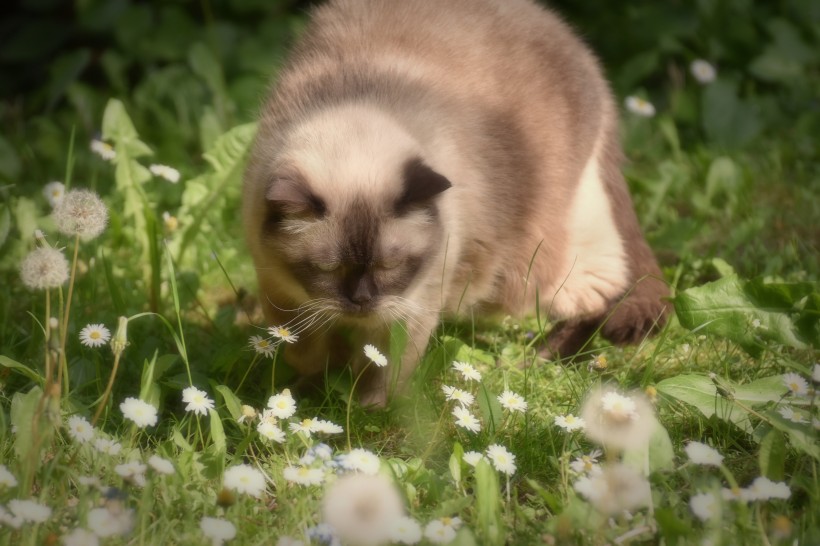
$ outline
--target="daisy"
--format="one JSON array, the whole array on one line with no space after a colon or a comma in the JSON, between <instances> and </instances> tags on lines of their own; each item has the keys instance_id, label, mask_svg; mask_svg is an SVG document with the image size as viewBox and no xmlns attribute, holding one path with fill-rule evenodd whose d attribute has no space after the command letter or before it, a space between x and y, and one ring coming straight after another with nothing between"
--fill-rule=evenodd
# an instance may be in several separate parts
<instances>
[{"instance_id":1,"label":"daisy","mask_svg":"<svg viewBox=\"0 0 820 546\"><path fill-rule=\"evenodd\" d=\"M275 353L275 345L271 343L268 339L255 335L250 337L250 344L257 353L263 355L267 357L273 357Z\"/></svg>"},{"instance_id":2,"label":"daisy","mask_svg":"<svg viewBox=\"0 0 820 546\"><path fill-rule=\"evenodd\" d=\"M701 521L705 521L716 518L720 513L720 501L712 492L705 492L694 495L690 499L689 506L695 516L699 518Z\"/></svg>"},{"instance_id":3,"label":"daisy","mask_svg":"<svg viewBox=\"0 0 820 546\"><path fill-rule=\"evenodd\" d=\"M808 393L808 383L801 375L794 373L787 373L782 376L784 384L789 390L792 395L797 396L806 396Z\"/></svg>"},{"instance_id":4,"label":"daisy","mask_svg":"<svg viewBox=\"0 0 820 546\"><path fill-rule=\"evenodd\" d=\"M744 490L738 487L732 488L721 488L721 496L723 500L728 501L739 501L744 500Z\"/></svg>"},{"instance_id":5,"label":"daisy","mask_svg":"<svg viewBox=\"0 0 820 546\"><path fill-rule=\"evenodd\" d=\"M45 185L43 189L43 193L52 208L59 204L63 197L65 192L65 185L58 181L53 181Z\"/></svg>"},{"instance_id":6,"label":"daisy","mask_svg":"<svg viewBox=\"0 0 820 546\"><path fill-rule=\"evenodd\" d=\"M0 487L4 487L8 488L15 487L18 483L16 478L8 469L5 465L0 464Z\"/></svg>"},{"instance_id":7,"label":"daisy","mask_svg":"<svg viewBox=\"0 0 820 546\"><path fill-rule=\"evenodd\" d=\"M179 226L179 222L178 218L174 216L170 213L167 210L162 213L163 224L165 229L168 233L172 233L177 230Z\"/></svg>"},{"instance_id":8,"label":"daisy","mask_svg":"<svg viewBox=\"0 0 820 546\"><path fill-rule=\"evenodd\" d=\"M87 517L87 523L90 530L97 536L101 538L105 538L113 536L123 536L129 533L134 527L135 518L133 509L120 507L116 509L111 509L104 507L90 510Z\"/></svg>"},{"instance_id":9,"label":"daisy","mask_svg":"<svg viewBox=\"0 0 820 546\"><path fill-rule=\"evenodd\" d=\"M51 517L52 511L50 507L31 500L12 499L8 502L7 507L14 517L19 518L25 522L38 523L42 523L46 521Z\"/></svg>"},{"instance_id":10,"label":"daisy","mask_svg":"<svg viewBox=\"0 0 820 546\"><path fill-rule=\"evenodd\" d=\"M322 502L323 520L336 530L336 535L343 543L361 546L375 546L389 542L394 523L404 516L404 506L401 496L391 480L381 475L350 474L341 477L327 489Z\"/></svg>"},{"instance_id":11,"label":"daisy","mask_svg":"<svg viewBox=\"0 0 820 546\"><path fill-rule=\"evenodd\" d=\"M425 527L423 536L433 543L445 544L451 542L455 539L457 530L461 525L461 519L457 517L444 517L430 521Z\"/></svg>"},{"instance_id":12,"label":"daisy","mask_svg":"<svg viewBox=\"0 0 820 546\"><path fill-rule=\"evenodd\" d=\"M716 78L716 70L714 66L707 61L702 59L696 59L690 65L690 71L697 81L702 84L707 84L713 82Z\"/></svg>"},{"instance_id":13,"label":"daisy","mask_svg":"<svg viewBox=\"0 0 820 546\"><path fill-rule=\"evenodd\" d=\"M78 415L72 415L67 422L67 430L70 437L75 441L82 444L88 442L94 438L95 431L91 424L83 417Z\"/></svg>"},{"instance_id":14,"label":"daisy","mask_svg":"<svg viewBox=\"0 0 820 546\"><path fill-rule=\"evenodd\" d=\"M807 422L802 413L794 410L791 406L783 406L778 409L778 413L785 419L794 423L799 424L805 423Z\"/></svg>"},{"instance_id":15,"label":"daisy","mask_svg":"<svg viewBox=\"0 0 820 546\"><path fill-rule=\"evenodd\" d=\"M146 465L136 461L132 461L125 463L114 466L115 472L121 477L139 487L143 487L145 484L145 473L147 469Z\"/></svg>"},{"instance_id":16,"label":"daisy","mask_svg":"<svg viewBox=\"0 0 820 546\"><path fill-rule=\"evenodd\" d=\"M442 389L448 401L457 401L464 407L468 407L473 403L475 399L474 395L463 390L452 386L442 385Z\"/></svg>"},{"instance_id":17,"label":"daisy","mask_svg":"<svg viewBox=\"0 0 820 546\"><path fill-rule=\"evenodd\" d=\"M722 463L723 457L717 450L703 443L693 441L688 443L684 449L691 462L702 465L719 467Z\"/></svg>"},{"instance_id":18,"label":"daisy","mask_svg":"<svg viewBox=\"0 0 820 546\"><path fill-rule=\"evenodd\" d=\"M152 455L148 460L148 464L152 469L158 473L168 475L174 474L175 470L172 462L156 455Z\"/></svg>"},{"instance_id":19,"label":"daisy","mask_svg":"<svg viewBox=\"0 0 820 546\"><path fill-rule=\"evenodd\" d=\"M274 395L269 398L267 406L271 409L271 414L277 418L282 419L290 418L296 411L296 403L289 389L284 389L281 393Z\"/></svg>"},{"instance_id":20,"label":"daisy","mask_svg":"<svg viewBox=\"0 0 820 546\"><path fill-rule=\"evenodd\" d=\"M250 422L256 418L257 414L256 410L252 406L246 405L241 405L241 411L242 415L237 419L237 423Z\"/></svg>"},{"instance_id":21,"label":"daisy","mask_svg":"<svg viewBox=\"0 0 820 546\"><path fill-rule=\"evenodd\" d=\"M360 472L369 475L374 475L378 473L380 465L379 457L373 453L365 449L360 448L352 449L349 453L341 455L341 466L346 469Z\"/></svg>"},{"instance_id":22,"label":"daisy","mask_svg":"<svg viewBox=\"0 0 820 546\"><path fill-rule=\"evenodd\" d=\"M310 437L313 432L317 432L317 419L304 419L300 422L293 422L288 425L290 430L295 433L303 433L306 437Z\"/></svg>"},{"instance_id":23,"label":"daisy","mask_svg":"<svg viewBox=\"0 0 820 546\"><path fill-rule=\"evenodd\" d=\"M513 412L525 412L528 406L527 402L519 395L508 389L505 389L497 398L502 407Z\"/></svg>"},{"instance_id":24,"label":"daisy","mask_svg":"<svg viewBox=\"0 0 820 546\"><path fill-rule=\"evenodd\" d=\"M583 455L573 460L569 465L572 470L578 474L591 473L600 471L600 467L597 463L598 458L601 456L602 452L599 450L595 450L588 455Z\"/></svg>"},{"instance_id":25,"label":"daisy","mask_svg":"<svg viewBox=\"0 0 820 546\"><path fill-rule=\"evenodd\" d=\"M323 443L319 443L308 448L303 456L299 460L300 464L307 466L311 465L316 459L323 461L331 461L333 453L332 448L328 445Z\"/></svg>"},{"instance_id":26,"label":"daisy","mask_svg":"<svg viewBox=\"0 0 820 546\"><path fill-rule=\"evenodd\" d=\"M90 347L99 347L105 345L110 340L111 336L110 330L106 328L103 324L89 324L82 329L79 336L83 345Z\"/></svg>"},{"instance_id":27,"label":"daisy","mask_svg":"<svg viewBox=\"0 0 820 546\"><path fill-rule=\"evenodd\" d=\"M116 157L116 152L113 147L109 144L97 139L93 139L90 144L90 149L102 158L108 161L113 161Z\"/></svg>"},{"instance_id":28,"label":"daisy","mask_svg":"<svg viewBox=\"0 0 820 546\"><path fill-rule=\"evenodd\" d=\"M416 544L420 542L422 538L422 530L420 525L414 518L403 516L394 521L389 531L389 540L394 543L410 545Z\"/></svg>"},{"instance_id":29,"label":"daisy","mask_svg":"<svg viewBox=\"0 0 820 546\"><path fill-rule=\"evenodd\" d=\"M94 442L94 447L98 452L112 456L116 456L120 453L122 448L121 444L113 440L105 438L97 438Z\"/></svg>"},{"instance_id":30,"label":"daisy","mask_svg":"<svg viewBox=\"0 0 820 546\"><path fill-rule=\"evenodd\" d=\"M654 105L645 99L635 96L628 96L625 100L625 104L628 111L641 117L653 117L656 113Z\"/></svg>"},{"instance_id":31,"label":"daisy","mask_svg":"<svg viewBox=\"0 0 820 546\"><path fill-rule=\"evenodd\" d=\"M610 390L595 389L586 399L581 409L581 416L584 421L585 434L591 439L604 445L608 448L621 450L635 448L646 445L656 425L654 414L652 407L643 395L636 393L629 397Z\"/></svg>"},{"instance_id":32,"label":"daisy","mask_svg":"<svg viewBox=\"0 0 820 546\"><path fill-rule=\"evenodd\" d=\"M273 337L285 342L289 343L293 343L298 340L298 336L290 331L284 326L275 326L267 328L267 330Z\"/></svg>"},{"instance_id":33,"label":"daisy","mask_svg":"<svg viewBox=\"0 0 820 546\"><path fill-rule=\"evenodd\" d=\"M76 528L62 537L62 542L63 546L99 546L99 538L92 532L82 528Z\"/></svg>"},{"instance_id":34,"label":"daisy","mask_svg":"<svg viewBox=\"0 0 820 546\"><path fill-rule=\"evenodd\" d=\"M590 361L589 368L590 370L594 370L601 371L606 370L608 366L608 361L606 356L602 354L598 354Z\"/></svg>"},{"instance_id":35,"label":"daisy","mask_svg":"<svg viewBox=\"0 0 820 546\"><path fill-rule=\"evenodd\" d=\"M452 367L461 373L464 379L470 381L481 381L481 375L471 364L463 362L454 361Z\"/></svg>"},{"instance_id":36,"label":"daisy","mask_svg":"<svg viewBox=\"0 0 820 546\"><path fill-rule=\"evenodd\" d=\"M471 466L475 467L481 459L486 459L482 453L474 451L468 451L463 454L463 458L464 462Z\"/></svg>"},{"instance_id":37,"label":"daisy","mask_svg":"<svg viewBox=\"0 0 820 546\"><path fill-rule=\"evenodd\" d=\"M791 494L790 487L784 482L775 482L762 476L755 479L751 485L741 491L743 500L751 501L775 499L788 499Z\"/></svg>"},{"instance_id":38,"label":"daisy","mask_svg":"<svg viewBox=\"0 0 820 546\"><path fill-rule=\"evenodd\" d=\"M285 432L275 424L269 421L261 421L257 426L257 432L263 437L271 441L278 443L283 443L286 439Z\"/></svg>"},{"instance_id":39,"label":"daisy","mask_svg":"<svg viewBox=\"0 0 820 546\"><path fill-rule=\"evenodd\" d=\"M130 397L120 404L120 409L123 413L124 417L132 421L140 428L156 425L157 421L157 408L137 398Z\"/></svg>"},{"instance_id":40,"label":"daisy","mask_svg":"<svg viewBox=\"0 0 820 546\"><path fill-rule=\"evenodd\" d=\"M494 443L487 448L487 456L497 471L501 472L509 476L515 473L516 469L515 461L516 457L503 446Z\"/></svg>"},{"instance_id":41,"label":"daisy","mask_svg":"<svg viewBox=\"0 0 820 546\"><path fill-rule=\"evenodd\" d=\"M206 392L198 389L193 386L185 388L182 392L182 397L183 403L187 403L185 410L200 415L207 415L209 410L214 409L214 401L208 397Z\"/></svg>"},{"instance_id":42,"label":"daisy","mask_svg":"<svg viewBox=\"0 0 820 546\"><path fill-rule=\"evenodd\" d=\"M616 463L602 468L601 473L592 473L578 479L573 486L576 491L590 502L595 509L606 515L613 515L621 513L625 510L631 510L645 506L651 501L649 484L643 476L630 467L621 463Z\"/></svg>"},{"instance_id":43,"label":"daisy","mask_svg":"<svg viewBox=\"0 0 820 546\"><path fill-rule=\"evenodd\" d=\"M166 165L156 164L151 164L149 167L149 171L155 176L163 178L168 181L175 184L179 182L180 176L180 172L172 167Z\"/></svg>"},{"instance_id":44,"label":"daisy","mask_svg":"<svg viewBox=\"0 0 820 546\"><path fill-rule=\"evenodd\" d=\"M386 357L373 345L368 344L364 346L364 353L366 357L379 367L383 367L387 366L388 362Z\"/></svg>"},{"instance_id":45,"label":"daisy","mask_svg":"<svg viewBox=\"0 0 820 546\"><path fill-rule=\"evenodd\" d=\"M303 466L296 467L292 466L288 466L283 471L283 476L287 481L307 486L312 485L319 485L324 481L325 477L324 470L320 468L311 468Z\"/></svg>"},{"instance_id":46,"label":"daisy","mask_svg":"<svg viewBox=\"0 0 820 546\"><path fill-rule=\"evenodd\" d=\"M556 416L554 421L556 425L560 427L569 432L575 431L576 430L583 429L585 425L584 419L577 417L572 414L568 414L565 416Z\"/></svg>"},{"instance_id":47,"label":"daisy","mask_svg":"<svg viewBox=\"0 0 820 546\"><path fill-rule=\"evenodd\" d=\"M234 490L241 493L246 493L257 498L261 497L265 490L266 486L264 475L257 469L247 464L240 464L231 467L225 471L223 479L223 486L227 489Z\"/></svg>"},{"instance_id":48,"label":"daisy","mask_svg":"<svg viewBox=\"0 0 820 546\"><path fill-rule=\"evenodd\" d=\"M220 546L225 542L236 537L236 527L229 521L219 518L203 517L200 522L200 528L206 538L210 539L213 546Z\"/></svg>"},{"instance_id":49,"label":"daisy","mask_svg":"<svg viewBox=\"0 0 820 546\"><path fill-rule=\"evenodd\" d=\"M317 433L328 434L339 434L345 431L341 426L326 420L316 419L315 422L315 430Z\"/></svg>"},{"instance_id":50,"label":"daisy","mask_svg":"<svg viewBox=\"0 0 820 546\"><path fill-rule=\"evenodd\" d=\"M457 406L453 409L452 413L456 419L455 424L473 432L479 432L481 427L480 423L478 420L469 410L462 406Z\"/></svg>"}]
</instances>

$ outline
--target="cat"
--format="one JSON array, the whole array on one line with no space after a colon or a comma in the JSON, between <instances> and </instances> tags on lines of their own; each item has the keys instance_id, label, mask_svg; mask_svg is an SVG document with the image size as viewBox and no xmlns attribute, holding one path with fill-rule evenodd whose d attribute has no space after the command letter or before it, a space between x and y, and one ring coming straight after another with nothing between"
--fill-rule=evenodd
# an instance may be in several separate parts
<instances>
[{"instance_id":1,"label":"cat","mask_svg":"<svg viewBox=\"0 0 820 546\"><path fill-rule=\"evenodd\" d=\"M360 350L368 342L386 352L390 325L403 320L410 340L401 361L384 368L370 366L360 390L361 404L384 406L390 387L405 385L443 314L494 313L519 316L540 309L559 324L547 340L551 355L571 355L596 331L617 344L637 342L664 324L668 290L656 260L642 235L621 170L617 109L596 57L557 15L529 0L331 0L315 9L260 113L258 131L245 174L242 217L268 322L289 327L300 338L286 347L285 360L304 375L321 374L327 366L343 365L352 353L355 372L367 363Z\"/></svg>"}]
</instances>

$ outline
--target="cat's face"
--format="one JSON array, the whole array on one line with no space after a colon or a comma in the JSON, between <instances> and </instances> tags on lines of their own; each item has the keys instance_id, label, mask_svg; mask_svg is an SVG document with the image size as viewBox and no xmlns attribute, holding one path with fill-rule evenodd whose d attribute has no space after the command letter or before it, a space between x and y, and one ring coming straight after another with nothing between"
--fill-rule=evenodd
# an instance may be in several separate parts
<instances>
[{"instance_id":1,"label":"cat's face","mask_svg":"<svg viewBox=\"0 0 820 546\"><path fill-rule=\"evenodd\" d=\"M451 183L425 164L403 136L392 134L395 128L377 124L347 126L347 138L336 138L338 127L319 127L323 133L295 138L296 144L271 174L265 197L266 215L261 231L263 246L302 288L309 302L348 317L378 316L391 319L391 310L399 307L442 246L443 236L437 198Z\"/></svg>"}]
</instances>

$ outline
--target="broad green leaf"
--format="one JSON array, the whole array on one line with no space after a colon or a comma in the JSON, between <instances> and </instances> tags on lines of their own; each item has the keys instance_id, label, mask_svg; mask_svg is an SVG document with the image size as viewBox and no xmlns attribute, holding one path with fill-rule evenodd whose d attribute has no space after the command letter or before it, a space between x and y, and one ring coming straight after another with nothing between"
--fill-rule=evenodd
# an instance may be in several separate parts
<instances>
[{"instance_id":1,"label":"broad green leaf","mask_svg":"<svg viewBox=\"0 0 820 546\"><path fill-rule=\"evenodd\" d=\"M709 417L715 416L733 424L750 433L752 428L747 412L732 402L723 397L718 395L717 387L708 377L701 375L685 374L669 378L658 383L656 387L658 392L684 402L697 408L704 416Z\"/></svg>"},{"instance_id":2,"label":"broad green leaf","mask_svg":"<svg viewBox=\"0 0 820 546\"><path fill-rule=\"evenodd\" d=\"M469 527L463 526L457 532L456 537L452 541L448 543L451 546L477 546L478 542L477 542L475 537Z\"/></svg>"},{"instance_id":3,"label":"broad green leaf","mask_svg":"<svg viewBox=\"0 0 820 546\"><path fill-rule=\"evenodd\" d=\"M217 385L215 389L222 397L229 412L234 420L238 420L242 415L242 405L239 399L230 388L224 385Z\"/></svg>"},{"instance_id":4,"label":"broad green leaf","mask_svg":"<svg viewBox=\"0 0 820 546\"><path fill-rule=\"evenodd\" d=\"M221 419L217 411L213 409L209 409L210 424L211 438L216 449L219 453L224 454L226 453L227 445L225 434Z\"/></svg>"},{"instance_id":5,"label":"broad green leaf","mask_svg":"<svg viewBox=\"0 0 820 546\"><path fill-rule=\"evenodd\" d=\"M648 461L646 459L646 453L645 449L641 449L627 450L623 456L623 460L637 470L644 472L645 469L651 472L671 470L675 469L675 458L674 449L668 432L664 426L656 419L654 419L653 430L646 448L648 451ZM646 467L648 462L648 470Z\"/></svg>"},{"instance_id":6,"label":"broad green leaf","mask_svg":"<svg viewBox=\"0 0 820 546\"><path fill-rule=\"evenodd\" d=\"M223 174L232 172L242 165L244 158L249 150L257 131L257 123L253 122L236 126L217 138L212 148L203 154L203 158L211 165L215 172Z\"/></svg>"},{"instance_id":7,"label":"broad green leaf","mask_svg":"<svg viewBox=\"0 0 820 546\"><path fill-rule=\"evenodd\" d=\"M36 383L43 384L44 380L42 376L36 371L29 367L1 354L0 356L0 365L7 368L14 370L30 379Z\"/></svg>"},{"instance_id":8,"label":"broad green leaf","mask_svg":"<svg viewBox=\"0 0 820 546\"><path fill-rule=\"evenodd\" d=\"M699 330L727 338L739 344L752 355L759 355L763 347L763 340L770 340L795 348L806 348L806 343L800 339L797 327L788 314L795 311L794 307L769 295L764 284L744 282L734 275L679 293L674 299L676 313L681 324L691 330Z\"/></svg>"},{"instance_id":9,"label":"broad green leaf","mask_svg":"<svg viewBox=\"0 0 820 546\"><path fill-rule=\"evenodd\" d=\"M475 473L476 518L478 522L478 532L482 545L503 545L505 541L505 533L503 521L501 517L501 500L499 492L499 481L496 472L487 461L482 459L476 466Z\"/></svg>"},{"instance_id":10,"label":"broad green leaf","mask_svg":"<svg viewBox=\"0 0 820 546\"><path fill-rule=\"evenodd\" d=\"M28 460L29 457L37 455L31 453L33 441L33 428L34 418L38 405L43 393L39 386L36 386L26 393L16 393L12 396L10 415L10 419L13 426L15 426L17 431L14 437L14 450L19 460ZM44 434L44 421L41 417L39 426L40 434Z\"/></svg>"},{"instance_id":11,"label":"broad green leaf","mask_svg":"<svg viewBox=\"0 0 820 546\"><path fill-rule=\"evenodd\" d=\"M459 442L454 443L453 451L449 459L449 468L450 474L454 482L458 487L461 481L461 465L464 452L463 448Z\"/></svg>"},{"instance_id":12,"label":"broad green leaf","mask_svg":"<svg viewBox=\"0 0 820 546\"><path fill-rule=\"evenodd\" d=\"M794 448L820 461L820 447L816 440L816 435L810 423L795 423L786 419L776 411L769 411L764 414L768 419L770 424L776 429L787 434L790 442ZM810 415L807 420L811 419Z\"/></svg>"},{"instance_id":13,"label":"broad green leaf","mask_svg":"<svg viewBox=\"0 0 820 546\"><path fill-rule=\"evenodd\" d=\"M704 88L702 100L701 123L706 133L710 139L720 144L731 147L739 147L745 145L758 135L763 125L756 111L748 104L740 99L736 84L722 79L719 79Z\"/></svg>"},{"instance_id":14,"label":"broad green leaf","mask_svg":"<svg viewBox=\"0 0 820 546\"><path fill-rule=\"evenodd\" d=\"M773 480L778 481L783 480L786 454L786 444L784 434L776 428L772 428L763 438L760 444L760 450L758 456L761 475Z\"/></svg>"},{"instance_id":15,"label":"broad green leaf","mask_svg":"<svg viewBox=\"0 0 820 546\"><path fill-rule=\"evenodd\" d=\"M146 359L144 362L143 367L140 384L140 393L139 397L140 399L156 406L156 401L150 400L147 398L151 389L155 381L154 374L157 358L158 351L156 349L150 361Z\"/></svg>"}]
</instances>

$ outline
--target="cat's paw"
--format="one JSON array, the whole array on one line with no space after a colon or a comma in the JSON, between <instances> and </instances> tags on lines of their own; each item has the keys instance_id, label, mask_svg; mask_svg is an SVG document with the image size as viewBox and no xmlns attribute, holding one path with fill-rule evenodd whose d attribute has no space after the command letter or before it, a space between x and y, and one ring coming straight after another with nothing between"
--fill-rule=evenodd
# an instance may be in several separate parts
<instances>
[{"instance_id":1,"label":"cat's paw","mask_svg":"<svg viewBox=\"0 0 820 546\"><path fill-rule=\"evenodd\" d=\"M634 344L639 342L661 329L666 322L670 311L670 305L658 297L630 297L617 303L601 327L602 336L618 345Z\"/></svg>"}]
</instances>

